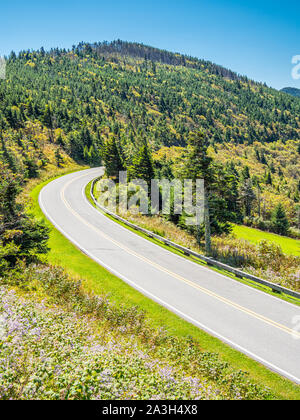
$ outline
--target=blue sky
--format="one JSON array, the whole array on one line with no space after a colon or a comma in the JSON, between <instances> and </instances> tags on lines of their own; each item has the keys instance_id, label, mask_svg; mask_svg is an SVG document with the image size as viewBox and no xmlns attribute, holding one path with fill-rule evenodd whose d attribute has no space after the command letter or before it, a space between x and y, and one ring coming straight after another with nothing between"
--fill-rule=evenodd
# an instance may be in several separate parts
<instances>
[{"instance_id":1,"label":"blue sky","mask_svg":"<svg viewBox=\"0 0 300 420\"><path fill-rule=\"evenodd\" d=\"M16 0L12 2L2 2L0 9L1 16L0 31L0 55L8 54L12 50L58 47L69 47L81 41L97 41L118 39L142 42L146 44L207 59L276 88L288 86L300 87L300 80L294 80L291 75L292 67L292 57L300 54L300 1L272 1L198 0L153 0L149 1L125 0L103 1L97 0L54 0L46 2L31 0Z\"/></svg>"}]
</instances>

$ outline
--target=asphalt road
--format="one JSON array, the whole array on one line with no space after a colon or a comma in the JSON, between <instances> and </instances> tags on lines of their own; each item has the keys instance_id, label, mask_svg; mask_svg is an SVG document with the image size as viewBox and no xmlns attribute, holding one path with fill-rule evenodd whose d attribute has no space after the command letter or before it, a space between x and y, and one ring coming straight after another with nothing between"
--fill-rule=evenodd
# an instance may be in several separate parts
<instances>
[{"instance_id":1,"label":"asphalt road","mask_svg":"<svg viewBox=\"0 0 300 420\"><path fill-rule=\"evenodd\" d=\"M89 203L85 197L84 190L89 181L103 173L101 168L74 173L60 178L50 183L42 189L39 198L40 205L47 218L74 244L102 266L145 295L197 326L280 374L300 384L300 308L294 305L245 285L174 254L131 232L103 215Z\"/></svg>"}]
</instances>

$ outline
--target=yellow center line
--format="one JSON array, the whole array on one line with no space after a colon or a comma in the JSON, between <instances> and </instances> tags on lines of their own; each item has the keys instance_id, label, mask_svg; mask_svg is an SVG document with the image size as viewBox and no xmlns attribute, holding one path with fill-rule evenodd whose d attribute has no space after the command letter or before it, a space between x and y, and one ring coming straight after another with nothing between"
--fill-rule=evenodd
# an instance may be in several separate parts
<instances>
[{"instance_id":1,"label":"yellow center line","mask_svg":"<svg viewBox=\"0 0 300 420\"><path fill-rule=\"evenodd\" d=\"M139 254L121 243L112 238L90 223L74 210L66 199L65 194L66 189L74 182L86 176L86 174L68 182L61 191L61 199L70 212L78 219L88 227L108 241L114 244L129 254L134 256L151 266L190 286L195 289L200 291L205 294L216 299L221 302L257 319L263 322L279 329L295 337L300 337L300 333L274 321L266 317L240 305L209 290L181 276Z\"/></svg>"}]
</instances>

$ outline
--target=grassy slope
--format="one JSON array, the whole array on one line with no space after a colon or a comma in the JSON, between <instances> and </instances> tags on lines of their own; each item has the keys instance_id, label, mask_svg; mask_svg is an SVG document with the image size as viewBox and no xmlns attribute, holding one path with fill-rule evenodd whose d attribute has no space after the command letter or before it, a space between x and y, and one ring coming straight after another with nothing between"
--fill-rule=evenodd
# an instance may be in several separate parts
<instances>
[{"instance_id":1,"label":"grassy slope","mask_svg":"<svg viewBox=\"0 0 300 420\"><path fill-rule=\"evenodd\" d=\"M164 327L172 334L178 336L192 336L201 343L201 348L205 351L218 353L220 357L227 361L236 369L241 369L249 372L252 378L258 382L271 388L274 393L281 399L300 399L300 387L270 371L263 366L223 343L219 340L202 331L144 296L107 271L96 263L83 254L61 234L47 221L47 224L52 227L49 244L51 249L48 258L49 263L59 265L65 268L67 272L76 277L81 278L86 289L97 294L109 294L114 301L118 303L124 303L124 296L126 296L126 303L132 305L138 305L144 309L148 317L152 322L153 326ZM47 184L51 180L48 180L33 188L30 194L32 199L31 210L37 218L46 220L38 204L38 196L43 186Z\"/></svg>"},{"instance_id":2,"label":"grassy slope","mask_svg":"<svg viewBox=\"0 0 300 420\"><path fill-rule=\"evenodd\" d=\"M237 238L246 240L255 244L257 244L263 240L267 240L275 243L281 246L284 253L291 255L300 256L300 240L298 240L259 230L257 229L239 225L234 225L233 232Z\"/></svg>"}]
</instances>

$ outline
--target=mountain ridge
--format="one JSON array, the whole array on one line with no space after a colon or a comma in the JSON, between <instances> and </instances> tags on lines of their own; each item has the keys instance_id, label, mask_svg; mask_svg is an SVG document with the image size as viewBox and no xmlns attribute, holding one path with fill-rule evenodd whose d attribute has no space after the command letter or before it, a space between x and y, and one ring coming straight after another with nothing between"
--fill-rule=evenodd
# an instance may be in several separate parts
<instances>
[{"instance_id":1,"label":"mountain ridge","mask_svg":"<svg viewBox=\"0 0 300 420\"><path fill-rule=\"evenodd\" d=\"M300 89L291 87L288 87L281 89L281 92L283 92L291 95L295 97L299 97L300 99Z\"/></svg>"}]
</instances>

